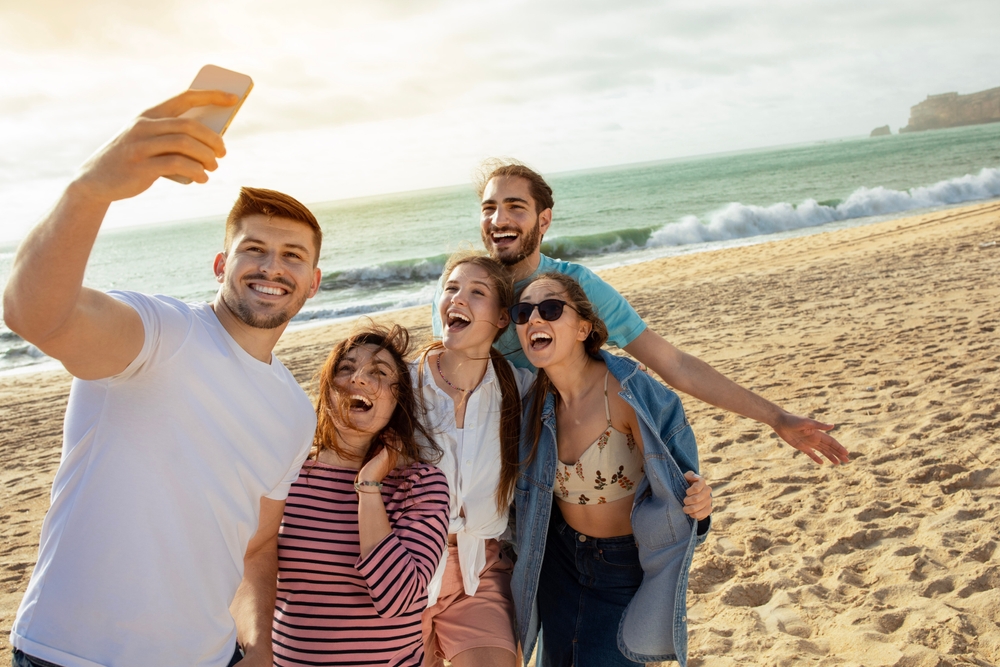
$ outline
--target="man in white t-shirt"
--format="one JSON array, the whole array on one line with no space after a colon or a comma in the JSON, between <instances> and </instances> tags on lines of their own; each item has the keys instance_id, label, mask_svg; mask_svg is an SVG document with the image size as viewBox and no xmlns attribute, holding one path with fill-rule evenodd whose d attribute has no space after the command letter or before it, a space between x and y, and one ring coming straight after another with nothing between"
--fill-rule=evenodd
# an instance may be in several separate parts
<instances>
[{"instance_id":1,"label":"man in white t-shirt","mask_svg":"<svg viewBox=\"0 0 1000 667\"><path fill-rule=\"evenodd\" d=\"M147 111L87 161L50 212L20 246L4 297L4 318L11 329L63 364L75 376L67 409L62 457L53 485L50 509L43 523L38 561L11 632L15 666L56 665L63 667L185 665L224 667L241 659L237 644L247 653L242 664L272 665L270 633L276 576L276 540L287 492L311 445L316 418L308 397L271 351L289 321L319 288L320 228L314 216L294 198L269 190L243 188L227 222L224 250L213 261L220 292L211 304L188 305L168 297L125 292L104 293L81 286L92 245L111 202L140 194L161 176L180 175L203 184L225 151L221 137L197 121L178 117L190 108L211 104L231 107L236 97L216 91L188 91Z\"/></svg>"}]
</instances>

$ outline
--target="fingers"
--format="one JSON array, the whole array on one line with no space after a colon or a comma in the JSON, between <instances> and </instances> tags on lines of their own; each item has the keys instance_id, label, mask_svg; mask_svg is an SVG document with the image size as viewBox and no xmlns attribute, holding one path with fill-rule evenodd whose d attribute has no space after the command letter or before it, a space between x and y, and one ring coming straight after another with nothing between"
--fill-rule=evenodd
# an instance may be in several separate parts
<instances>
[{"instance_id":1,"label":"fingers","mask_svg":"<svg viewBox=\"0 0 1000 667\"><path fill-rule=\"evenodd\" d=\"M823 465L823 459L816 453L812 447L807 446L805 447L795 447L807 455L812 460L819 465Z\"/></svg>"},{"instance_id":2,"label":"fingers","mask_svg":"<svg viewBox=\"0 0 1000 667\"><path fill-rule=\"evenodd\" d=\"M151 157L177 154L197 162L207 171L213 171L219 167L214 151L207 145L187 135L181 134L172 134L153 137L145 142L143 149Z\"/></svg>"},{"instance_id":3,"label":"fingers","mask_svg":"<svg viewBox=\"0 0 1000 667\"><path fill-rule=\"evenodd\" d=\"M152 119L176 117L195 107L213 105L226 107L235 105L240 99L237 95L216 90L188 90L145 111L140 115Z\"/></svg>"},{"instance_id":4,"label":"fingers","mask_svg":"<svg viewBox=\"0 0 1000 667\"><path fill-rule=\"evenodd\" d=\"M222 137L197 120L184 118L171 118L157 119L139 118L132 129L139 139L173 135L189 137L209 148L215 157L222 157L227 153Z\"/></svg>"},{"instance_id":5,"label":"fingers","mask_svg":"<svg viewBox=\"0 0 1000 667\"><path fill-rule=\"evenodd\" d=\"M399 456L398 452L390 447L384 447L366 463L359 473L359 479L366 481L370 481L381 482L390 471L395 468Z\"/></svg>"},{"instance_id":6,"label":"fingers","mask_svg":"<svg viewBox=\"0 0 1000 667\"><path fill-rule=\"evenodd\" d=\"M835 439L831 436L823 434L821 441L826 447L825 455L836 463L848 463L850 459L848 450Z\"/></svg>"},{"instance_id":7,"label":"fingers","mask_svg":"<svg viewBox=\"0 0 1000 667\"><path fill-rule=\"evenodd\" d=\"M804 453L818 465L822 465L825 459L836 465L849 462L849 455L846 449L826 432L835 428L835 424L830 424L788 413L786 413L775 429L781 438L794 448Z\"/></svg>"},{"instance_id":8,"label":"fingers","mask_svg":"<svg viewBox=\"0 0 1000 667\"><path fill-rule=\"evenodd\" d=\"M686 493L683 510L687 514L692 517L699 520L704 518L710 514L712 509L712 490L706 483L703 478L692 471L687 471L684 476L690 485Z\"/></svg>"},{"instance_id":9,"label":"fingers","mask_svg":"<svg viewBox=\"0 0 1000 667\"><path fill-rule=\"evenodd\" d=\"M710 515L712 511L711 498L708 498L697 504L684 507L684 512L688 515L697 520L701 520Z\"/></svg>"},{"instance_id":10,"label":"fingers","mask_svg":"<svg viewBox=\"0 0 1000 667\"><path fill-rule=\"evenodd\" d=\"M184 176L194 182L203 183L208 181L207 173L218 168L218 158L225 154L225 149L221 138L202 124L190 119L139 119L122 139L124 166L134 174L144 173L155 179L156 176Z\"/></svg>"},{"instance_id":11,"label":"fingers","mask_svg":"<svg viewBox=\"0 0 1000 667\"><path fill-rule=\"evenodd\" d=\"M846 448L826 433L814 432L811 436L807 437L797 448L804 452L818 464L822 465L823 461L820 454L836 466L850 461L849 453Z\"/></svg>"},{"instance_id":12,"label":"fingers","mask_svg":"<svg viewBox=\"0 0 1000 667\"><path fill-rule=\"evenodd\" d=\"M198 162L180 155L165 155L149 159L147 164L156 174L163 175L187 177L191 181L199 183L206 183L209 179L204 167Z\"/></svg>"}]
</instances>

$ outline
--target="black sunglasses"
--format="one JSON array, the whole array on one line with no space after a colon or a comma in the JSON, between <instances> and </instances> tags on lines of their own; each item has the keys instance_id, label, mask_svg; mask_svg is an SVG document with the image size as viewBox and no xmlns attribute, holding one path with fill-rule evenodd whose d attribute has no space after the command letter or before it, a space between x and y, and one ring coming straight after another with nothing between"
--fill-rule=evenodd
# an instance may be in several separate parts
<instances>
[{"instance_id":1,"label":"black sunglasses","mask_svg":"<svg viewBox=\"0 0 1000 667\"><path fill-rule=\"evenodd\" d=\"M510 316L515 325L525 325L536 307L541 318L546 321L556 321L562 316L564 307L568 307L576 312L576 309L571 306L564 301L555 299L546 299L537 304L522 302L516 304L509 309Z\"/></svg>"}]
</instances>

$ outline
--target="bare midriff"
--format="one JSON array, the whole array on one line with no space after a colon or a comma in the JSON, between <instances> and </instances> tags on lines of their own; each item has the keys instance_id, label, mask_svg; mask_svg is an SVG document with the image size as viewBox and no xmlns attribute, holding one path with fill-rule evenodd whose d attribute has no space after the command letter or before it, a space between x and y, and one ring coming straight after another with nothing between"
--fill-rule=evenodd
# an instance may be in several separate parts
<instances>
[{"instance_id":1,"label":"bare midriff","mask_svg":"<svg viewBox=\"0 0 1000 667\"><path fill-rule=\"evenodd\" d=\"M569 503L556 498L560 510L567 524L576 531L591 537L604 538L628 535L632 533L631 520L631 513L633 505L634 493L624 498L607 503L586 505Z\"/></svg>"}]
</instances>

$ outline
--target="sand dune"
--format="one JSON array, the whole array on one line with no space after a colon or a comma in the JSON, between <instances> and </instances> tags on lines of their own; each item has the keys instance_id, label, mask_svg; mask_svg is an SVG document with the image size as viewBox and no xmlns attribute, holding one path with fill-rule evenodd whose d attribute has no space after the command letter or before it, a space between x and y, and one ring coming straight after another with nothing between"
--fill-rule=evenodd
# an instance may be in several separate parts
<instances>
[{"instance_id":1,"label":"sand dune","mask_svg":"<svg viewBox=\"0 0 1000 667\"><path fill-rule=\"evenodd\" d=\"M850 449L853 462L842 467L818 466L779 442L767 428L688 398L684 402L701 446L702 467L716 490L714 529L694 560L689 597L691 664L695 667L742 665L898 666L993 665L1000 663L1000 418L1000 203L995 202L819 235L645 263L605 272L656 330L736 380L792 410L837 423L836 437ZM6 635L33 566L48 490L59 456L59 443L68 379L62 372L0 378L0 499L0 628ZM301 381L306 383L345 324L286 335L278 353ZM392 316L426 337L426 309L412 309Z\"/></svg>"}]
</instances>

